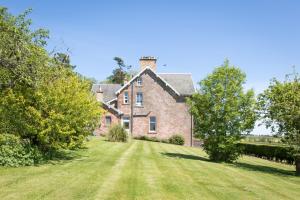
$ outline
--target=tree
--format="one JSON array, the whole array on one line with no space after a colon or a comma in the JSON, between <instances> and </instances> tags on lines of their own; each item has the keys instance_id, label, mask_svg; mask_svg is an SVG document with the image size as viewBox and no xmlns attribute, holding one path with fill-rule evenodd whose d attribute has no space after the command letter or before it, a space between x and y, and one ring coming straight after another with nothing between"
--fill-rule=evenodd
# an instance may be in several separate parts
<instances>
[{"instance_id":1,"label":"tree","mask_svg":"<svg viewBox=\"0 0 300 200\"><path fill-rule=\"evenodd\" d=\"M8 13L6 8L0 7L0 77L1 88L11 88L22 85L28 87L35 87L38 77L38 68L48 61L47 53L43 47L46 45L46 40L48 37L48 30L40 29L33 31L30 30L31 20L26 19L26 17L32 10L27 10L22 14L16 17Z\"/></svg>"},{"instance_id":2,"label":"tree","mask_svg":"<svg viewBox=\"0 0 300 200\"><path fill-rule=\"evenodd\" d=\"M130 70L132 66L125 65L124 60L119 57L115 57L114 60L116 61L117 65L117 67L113 70L112 75L107 78L106 82L111 83L119 84L123 84L125 79L125 78L130 79L130 73L127 71Z\"/></svg>"},{"instance_id":3,"label":"tree","mask_svg":"<svg viewBox=\"0 0 300 200\"><path fill-rule=\"evenodd\" d=\"M204 143L204 149L212 160L217 161L234 161L240 154L240 150L238 147L237 143L241 138L241 133L245 132L249 132L253 129L256 117L255 110L255 105L254 90L249 90L244 93L243 83L244 85L246 76L240 69L233 66L229 66L229 62L227 59L222 66L216 68L212 73L199 83L201 89L189 99L190 111L194 117L196 137L203 139Z\"/></svg>"},{"instance_id":4,"label":"tree","mask_svg":"<svg viewBox=\"0 0 300 200\"><path fill-rule=\"evenodd\" d=\"M71 65L70 56L64 53L55 53L54 56L54 61L55 61L60 65L65 66L67 68L75 69L76 67L75 65Z\"/></svg>"},{"instance_id":5,"label":"tree","mask_svg":"<svg viewBox=\"0 0 300 200\"><path fill-rule=\"evenodd\" d=\"M8 13L6 8L0 8L0 84L1 88L0 95L0 134L10 134L27 141L35 147L45 154L49 154L52 150L67 149L78 147L82 144L86 136L90 134L98 124L101 113L101 108L90 90L91 81L73 71L71 66L69 57L62 54L58 54L51 58L45 48L47 35L47 31L40 29L36 31L32 31L30 20L27 20L28 11L21 15L16 17Z\"/></svg>"},{"instance_id":6,"label":"tree","mask_svg":"<svg viewBox=\"0 0 300 200\"><path fill-rule=\"evenodd\" d=\"M295 71L293 74L287 75L285 80L281 82L276 79L272 80L269 86L263 93L259 95L258 101L259 109L259 113L261 118L265 123L266 127L271 129L277 135L283 137L283 142L287 144L292 148L292 152L295 156L296 160L297 174L300 174L300 112L300 77Z\"/></svg>"}]
</instances>

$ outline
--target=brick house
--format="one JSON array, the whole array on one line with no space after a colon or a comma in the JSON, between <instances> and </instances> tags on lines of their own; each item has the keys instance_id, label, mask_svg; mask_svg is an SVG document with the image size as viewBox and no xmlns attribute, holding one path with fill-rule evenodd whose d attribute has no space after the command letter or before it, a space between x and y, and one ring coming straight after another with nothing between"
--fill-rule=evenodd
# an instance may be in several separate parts
<instances>
[{"instance_id":1,"label":"brick house","mask_svg":"<svg viewBox=\"0 0 300 200\"><path fill-rule=\"evenodd\" d=\"M101 120L101 126L94 132L97 134L103 134L107 133L108 129L112 124L121 123L126 130L135 137L145 135L149 137L154 137L166 139L175 134L181 134L185 139L185 145L192 145L192 139L193 120L184 98L191 96L195 91L192 79L191 74L172 73L156 73L156 59L153 57L141 57L140 64L141 69L139 73L130 80L121 85L117 84L97 84L93 85L92 89L95 94L98 101L101 101L105 112Z\"/></svg>"}]
</instances>

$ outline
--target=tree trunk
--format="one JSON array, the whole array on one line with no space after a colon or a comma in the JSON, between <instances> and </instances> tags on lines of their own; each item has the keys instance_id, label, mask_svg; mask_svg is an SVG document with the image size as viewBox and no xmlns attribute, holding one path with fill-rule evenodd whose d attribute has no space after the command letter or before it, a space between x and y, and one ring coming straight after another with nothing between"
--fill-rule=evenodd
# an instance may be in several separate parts
<instances>
[{"instance_id":1,"label":"tree trunk","mask_svg":"<svg viewBox=\"0 0 300 200\"><path fill-rule=\"evenodd\" d=\"M300 159L297 159L296 162L296 175L299 176L300 176Z\"/></svg>"},{"instance_id":2,"label":"tree trunk","mask_svg":"<svg viewBox=\"0 0 300 200\"><path fill-rule=\"evenodd\" d=\"M296 175L299 176L300 176L300 155L296 155L298 156L295 156L295 160L296 170Z\"/></svg>"}]
</instances>

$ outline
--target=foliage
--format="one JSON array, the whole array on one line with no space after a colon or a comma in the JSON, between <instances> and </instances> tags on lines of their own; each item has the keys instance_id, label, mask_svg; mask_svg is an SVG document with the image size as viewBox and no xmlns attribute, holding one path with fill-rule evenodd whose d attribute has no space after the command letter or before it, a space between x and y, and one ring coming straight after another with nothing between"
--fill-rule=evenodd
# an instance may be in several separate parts
<instances>
[{"instance_id":1,"label":"foliage","mask_svg":"<svg viewBox=\"0 0 300 200\"><path fill-rule=\"evenodd\" d=\"M39 163L42 159L42 155L36 147L32 146L28 140L22 140L18 137L14 135L10 134L0 134L0 165L3 166L8 166L15 167L22 166L31 165Z\"/></svg>"},{"instance_id":2,"label":"foliage","mask_svg":"<svg viewBox=\"0 0 300 200\"><path fill-rule=\"evenodd\" d=\"M54 61L58 63L58 64L67 68L75 69L76 67L77 66L71 65L71 63L70 56L68 54L62 53L55 53L54 56Z\"/></svg>"},{"instance_id":3,"label":"foliage","mask_svg":"<svg viewBox=\"0 0 300 200\"><path fill-rule=\"evenodd\" d=\"M255 105L254 90L249 90L244 92L243 84L245 83L246 76L240 69L233 66L229 66L229 62L227 59L222 66L218 67L206 78L199 83L201 89L188 100L190 107L190 111L193 115L195 120L195 132L196 136L204 140L204 149L208 154L212 160L219 161L234 161L240 154L240 150L237 145L237 143L241 138L241 133L250 132L253 128L256 117L255 112Z\"/></svg>"},{"instance_id":4,"label":"foliage","mask_svg":"<svg viewBox=\"0 0 300 200\"><path fill-rule=\"evenodd\" d=\"M130 79L130 72L128 71L132 66L125 65L124 60L118 57L115 57L114 60L116 61L117 65L117 67L113 70L112 75L107 78L106 82L109 83L120 84L124 84L124 80L126 79Z\"/></svg>"},{"instance_id":5,"label":"foliage","mask_svg":"<svg viewBox=\"0 0 300 200\"><path fill-rule=\"evenodd\" d=\"M128 138L128 133L126 131L121 125L117 124L112 126L111 126L107 135L107 137L108 141L115 142L127 142Z\"/></svg>"},{"instance_id":6,"label":"foliage","mask_svg":"<svg viewBox=\"0 0 300 200\"><path fill-rule=\"evenodd\" d=\"M30 20L26 20L28 11L21 15L16 17L9 14L5 8L0 8L0 84L1 88L0 99L0 132L6 134L14 134L24 140L28 140L31 145L38 148L45 154L54 150L65 149L73 149L79 147L83 142L85 137L91 133L97 125L101 113L100 106L90 91L90 82L82 76L73 71L71 66L65 67L70 64L70 60L63 60L63 55L50 57L45 48L47 35L47 31L40 29L36 31L31 31Z\"/></svg>"},{"instance_id":7,"label":"foliage","mask_svg":"<svg viewBox=\"0 0 300 200\"><path fill-rule=\"evenodd\" d=\"M259 101L258 101L260 117L265 121L266 127L271 127L272 131L283 137L283 142L289 145L293 148L295 152L300 152L300 78L295 71L292 75L288 75L283 83L275 79L272 80L269 87L263 93L259 95Z\"/></svg>"},{"instance_id":8,"label":"foliage","mask_svg":"<svg viewBox=\"0 0 300 200\"><path fill-rule=\"evenodd\" d=\"M172 135L169 139L169 143L171 144L180 145L184 145L184 140L183 136L179 134L174 134L176 135Z\"/></svg>"},{"instance_id":9,"label":"foliage","mask_svg":"<svg viewBox=\"0 0 300 200\"><path fill-rule=\"evenodd\" d=\"M10 87L11 88L16 87L21 85L27 87L34 87L39 76L39 69L49 60L47 53L43 47L46 45L45 39L48 38L48 31L41 29L34 31L30 30L31 21L26 19L26 17L30 12L30 10L25 11L24 13L16 17L9 14L6 8L0 7L0 64L1 68L0 72L1 74L0 79L1 87L4 88Z\"/></svg>"},{"instance_id":10,"label":"foliage","mask_svg":"<svg viewBox=\"0 0 300 200\"><path fill-rule=\"evenodd\" d=\"M243 151L243 153L249 155L253 155L257 157L266 159L279 161L282 162L284 161L290 164L293 164L294 162L294 158L292 154L289 152L291 152L290 147L285 146L273 145L264 144L246 143L239 143L239 146L242 147Z\"/></svg>"}]
</instances>

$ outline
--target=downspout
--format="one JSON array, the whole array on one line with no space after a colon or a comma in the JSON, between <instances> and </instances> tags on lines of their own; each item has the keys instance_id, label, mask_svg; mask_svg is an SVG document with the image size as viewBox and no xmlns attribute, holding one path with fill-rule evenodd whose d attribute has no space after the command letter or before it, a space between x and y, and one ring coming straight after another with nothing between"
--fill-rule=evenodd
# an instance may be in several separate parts
<instances>
[{"instance_id":1,"label":"downspout","mask_svg":"<svg viewBox=\"0 0 300 200\"><path fill-rule=\"evenodd\" d=\"M131 109L130 124L130 132L132 137L133 135L133 102L134 104L133 99L133 87L134 89L133 84L135 82L132 82L131 85Z\"/></svg>"}]
</instances>

